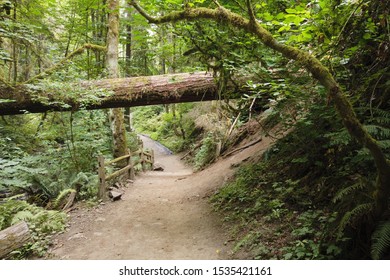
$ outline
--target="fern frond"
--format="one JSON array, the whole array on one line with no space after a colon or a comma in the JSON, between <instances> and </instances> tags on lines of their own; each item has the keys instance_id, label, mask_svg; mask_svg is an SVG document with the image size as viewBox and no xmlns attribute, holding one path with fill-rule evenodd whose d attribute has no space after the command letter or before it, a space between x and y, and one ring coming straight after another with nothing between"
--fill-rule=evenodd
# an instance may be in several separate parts
<instances>
[{"instance_id":1,"label":"fern frond","mask_svg":"<svg viewBox=\"0 0 390 280\"><path fill-rule=\"evenodd\" d=\"M21 221L28 221L32 219L33 219L34 216L33 213L27 210L23 210L25 211L20 211L16 213L13 217L11 221L11 225L13 225Z\"/></svg>"},{"instance_id":2,"label":"fern frond","mask_svg":"<svg viewBox=\"0 0 390 280\"><path fill-rule=\"evenodd\" d=\"M390 147L390 140L381 140L379 141L378 142L379 146L383 149L389 149Z\"/></svg>"},{"instance_id":3,"label":"fern frond","mask_svg":"<svg viewBox=\"0 0 390 280\"><path fill-rule=\"evenodd\" d=\"M343 146L349 145L352 139L347 130L345 129L341 129L340 131L336 132L329 133L325 134L325 137L329 138L329 144L332 146L338 146L345 145Z\"/></svg>"},{"instance_id":4,"label":"fern frond","mask_svg":"<svg viewBox=\"0 0 390 280\"><path fill-rule=\"evenodd\" d=\"M372 258L377 260L382 258L390 249L390 221L386 221L378 225L377 229L375 231L372 235L371 256Z\"/></svg>"},{"instance_id":5,"label":"fern frond","mask_svg":"<svg viewBox=\"0 0 390 280\"><path fill-rule=\"evenodd\" d=\"M370 123L374 123L382 125L390 125L390 113L389 115L385 117L385 116L374 117L374 118L370 120Z\"/></svg>"},{"instance_id":6,"label":"fern frond","mask_svg":"<svg viewBox=\"0 0 390 280\"><path fill-rule=\"evenodd\" d=\"M343 189L336 193L336 194L332 200L333 203L336 203L342 200L347 196L351 194L364 189L365 187L365 185L360 181L350 186Z\"/></svg>"},{"instance_id":7,"label":"fern frond","mask_svg":"<svg viewBox=\"0 0 390 280\"><path fill-rule=\"evenodd\" d=\"M375 138L388 139L390 138L390 129L382 126L371 124L369 125L364 125L364 126L368 133L369 133L375 137Z\"/></svg>"},{"instance_id":8,"label":"fern frond","mask_svg":"<svg viewBox=\"0 0 390 280\"><path fill-rule=\"evenodd\" d=\"M358 181L358 182L339 191L338 191L332 200L333 203L336 203L342 200L346 197L357 192L357 191L361 191L365 189L369 189L374 187L373 183L365 178L361 177L360 177Z\"/></svg>"},{"instance_id":9,"label":"fern frond","mask_svg":"<svg viewBox=\"0 0 390 280\"><path fill-rule=\"evenodd\" d=\"M344 232L347 227L354 224L364 216L368 215L372 212L374 204L372 202L368 203L360 204L353 209L353 210L349 211L344 215L339 224L338 229L338 237L341 238Z\"/></svg>"},{"instance_id":10,"label":"fern frond","mask_svg":"<svg viewBox=\"0 0 390 280\"><path fill-rule=\"evenodd\" d=\"M386 110L384 110L377 108L373 108L371 109L375 115L375 117L373 119L375 120L380 117L388 120L388 123L390 123L390 112Z\"/></svg>"}]
</instances>

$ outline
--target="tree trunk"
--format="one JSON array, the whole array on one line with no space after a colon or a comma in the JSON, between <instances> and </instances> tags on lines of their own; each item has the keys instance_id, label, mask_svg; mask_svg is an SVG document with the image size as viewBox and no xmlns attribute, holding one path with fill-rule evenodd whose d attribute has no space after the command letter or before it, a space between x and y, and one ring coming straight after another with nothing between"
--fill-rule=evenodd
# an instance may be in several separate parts
<instances>
[{"instance_id":1,"label":"tree trunk","mask_svg":"<svg viewBox=\"0 0 390 280\"><path fill-rule=\"evenodd\" d=\"M20 85L13 87L7 86L0 83L0 115L11 115L28 113L38 113L50 111L70 111L127 107L151 105L216 100L219 98L216 84L212 75L204 72L198 72L196 73L186 73L167 75L161 75L145 77L135 77L116 79L108 79L91 81L87 81L72 85L80 93L76 94L72 97L57 92L33 91L30 86ZM90 89L97 89L106 90L113 93L102 97L98 91L98 93L91 94ZM233 86L231 89L238 93L240 91L247 92L247 89L243 88L237 90ZM80 91L85 87L85 92Z\"/></svg>"},{"instance_id":2,"label":"tree trunk","mask_svg":"<svg viewBox=\"0 0 390 280\"><path fill-rule=\"evenodd\" d=\"M17 40L16 38L12 38L11 43L12 41L12 46L13 64L13 83L16 83L18 79L18 55ZM15 1L14 5L13 14L13 21L16 22L17 22L17 4ZM15 26L13 31L16 33L17 31Z\"/></svg>"},{"instance_id":3,"label":"tree trunk","mask_svg":"<svg viewBox=\"0 0 390 280\"><path fill-rule=\"evenodd\" d=\"M127 19L126 26L126 36L125 55L126 61L125 66L126 64L125 71L127 77L132 76L131 70L132 52L132 47L133 49L132 42L132 27L130 23L132 18L131 10L129 8L128 11L126 13L126 21Z\"/></svg>"},{"instance_id":4,"label":"tree trunk","mask_svg":"<svg viewBox=\"0 0 390 280\"><path fill-rule=\"evenodd\" d=\"M10 253L15 250L23 246L30 238L29 230L28 226L26 222L22 222L17 224L0 231L0 259L5 257Z\"/></svg>"},{"instance_id":5,"label":"tree trunk","mask_svg":"<svg viewBox=\"0 0 390 280\"><path fill-rule=\"evenodd\" d=\"M118 56L119 36L119 0L110 0L108 3L108 23L107 46L107 59L106 64L108 72L108 76L111 78L119 78ZM123 109L119 108L115 108L110 110L110 119L111 127L113 138L113 157L116 158L125 155L127 151L126 133L124 119L124 113ZM127 163L124 161L119 163L119 167L123 167Z\"/></svg>"}]
</instances>

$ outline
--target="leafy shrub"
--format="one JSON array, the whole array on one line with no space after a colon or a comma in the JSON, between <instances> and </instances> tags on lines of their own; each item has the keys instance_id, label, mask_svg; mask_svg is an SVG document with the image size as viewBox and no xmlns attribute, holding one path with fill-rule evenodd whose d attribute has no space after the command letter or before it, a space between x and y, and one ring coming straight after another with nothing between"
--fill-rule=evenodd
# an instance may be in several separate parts
<instances>
[{"instance_id":1,"label":"leafy shrub","mask_svg":"<svg viewBox=\"0 0 390 280\"><path fill-rule=\"evenodd\" d=\"M206 138L204 138L201 148L198 151L195 156L195 168L199 170L211 162L215 159L216 149L216 145L215 140L212 134L208 134Z\"/></svg>"}]
</instances>

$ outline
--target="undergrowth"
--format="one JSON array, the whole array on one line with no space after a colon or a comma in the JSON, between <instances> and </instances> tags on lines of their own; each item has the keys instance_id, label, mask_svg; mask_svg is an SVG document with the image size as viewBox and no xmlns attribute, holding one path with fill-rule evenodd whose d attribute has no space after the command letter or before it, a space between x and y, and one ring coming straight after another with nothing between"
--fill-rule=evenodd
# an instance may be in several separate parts
<instances>
[{"instance_id":1,"label":"undergrowth","mask_svg":"<svg viewBox=\"0 0 390 280\"><path fill-rule=\"evenodd\" d=\"M389 226L388 220L375 221L372 215L375 178L375 169L372 161L365 150L352 140L343 128L334 121L337 117L332 110L324 111L314 107L306 117L296 123L294 130L264 153L260 162L251 163L240 167L233 181L221 188L211 199L216 210L224 213L225 219L233 227L232 234L236 241L234 252L245 251L254 259L326 259L387 258L390 249ZM387 143L390 137L388 130L388 118L385 112L381 111L365 122L367 127L384 147L385 152L389 152Z\"/></svg>"},{"instance_id":2,"label":"undergrowth","mask_svg":"<svg viewBox=\"0 0 390 280\"><path fill-rule=\"evenodd\" d=\"M28 203L24 201L13 200L9 200L0 205L0 231L19 222L24 221L28 224L30 230L31 240L21 248L12 252L9 258L14 259L22 259L33 256L37 256L41 257L45 255L51 243L51 238L54 233L60 232L65 229L67 217L65 213L52 210L45 210L45 209Z\"/></svg>"}]
</instances>

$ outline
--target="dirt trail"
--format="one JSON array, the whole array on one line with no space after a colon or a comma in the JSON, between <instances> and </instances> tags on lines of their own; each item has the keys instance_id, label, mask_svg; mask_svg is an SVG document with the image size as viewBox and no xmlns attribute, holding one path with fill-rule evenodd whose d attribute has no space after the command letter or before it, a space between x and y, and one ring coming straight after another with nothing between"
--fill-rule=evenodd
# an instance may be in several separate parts
<instances>
[{"instance_id":1,"label":"dirt trail","mask_svg":"<svg viewBox=\"0 0 390 280\"><path fill-rule=\"evenodd\" d=\"M110 202L88 210L82 208L72 211L70 225L68 231L56 237L54 248L50 251L52 259L187 259L230 259L230 246L224 242L228 239L222 230L220 218L212 210L207 200L208 196L234 173L231 166L268 147L270 140L265 139L256 145L226 159L220 160L204 171L194 173L179 160L178 156L170 155L153 141L143 136L144 146L155 150L156 162L160 163L166 168L163 172L151 171L138 175L134 183L128 185L121 200L114 203Z\"/></svg>"}]
</instances>

